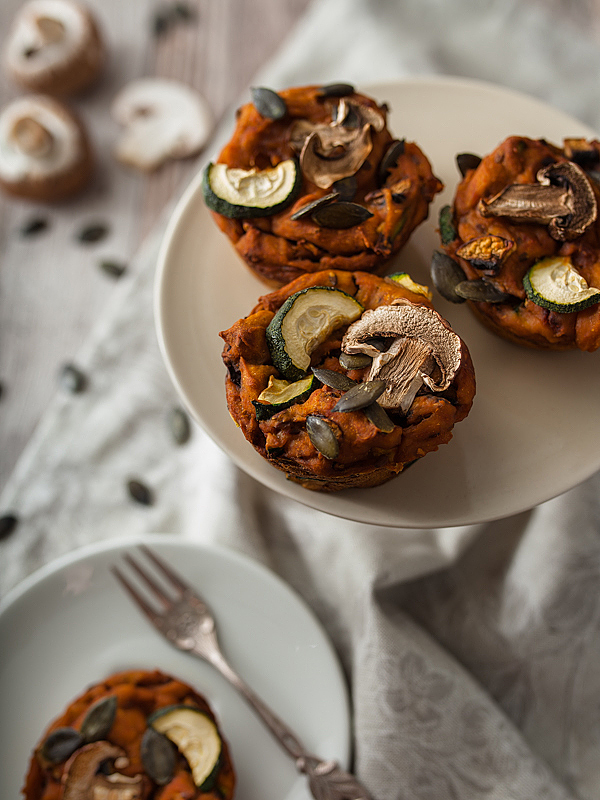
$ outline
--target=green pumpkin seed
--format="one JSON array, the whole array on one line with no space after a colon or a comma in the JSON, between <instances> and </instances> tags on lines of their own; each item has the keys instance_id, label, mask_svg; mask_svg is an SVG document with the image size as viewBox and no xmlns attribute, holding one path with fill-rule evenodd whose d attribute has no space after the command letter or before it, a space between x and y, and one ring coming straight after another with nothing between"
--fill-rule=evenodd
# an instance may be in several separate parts
<instances>
[{"instance_id":1,"label":"green pumpkin seed","mask_svg":"<svg viewBox=\"0 0 600 800\"><path fill-rule=\"evenodd\" d=\"M342 367L347 370L362 369L368 366L372 363L372 358L366 354L361 353L351 354L342 352L339 358L339 362Z\"/></svg>"},{"instance_id":2,"label":"green pumpkin seed","mask_svg":"<svg viewBox=\"0 0 600 800\"><path fill-rule=\"evenodd\" d=\"M70 727L63 727L55 730L49 734L41 748L41 755L49 762L53 764L60 764L67 760L84 743L83 738L79 732Z\"/></svg>"},{"instance_id":3,"label":"green pumpkin seed","mask_svg":"<svg viewBox=\"0 0 600 800\"><path fill-rule=\"evenodd\" d=\"M320 207L312 214L312 218L315 223L322 227L329 228L346 229L360 224L374 215L363 206L346 201L342 201Z\"/></svg>"},{"instance_id":4,"label":"green pumpkin seed","mask_svg":"<svg viewBox=\"0 0 600 800\"><path fill-rule=\"evenodd\" d=\"M0 541L6 538L16 529L18 522L18 518L13 514L6 514L0 517Z\"/></svg>"},{"instance_id":5,"label":"green pumpkin seed","mask_svg":"<svg viewBox=\"0 0 600 800\"><path fill-rule=\"evenodd\" d=\"M476 302L504 303L514 298L513 296L504 292L485 279L481 278L476 280L468 280L458 283L455 287L456 294L464 299Z\"/></svg>"},{"instance_id":6,"label":"green pumpkin seed","mask_svg":"<svg viewBox=\"0 0 600 800\"><path fill-rule=\"evenodd\" d=\"M146 772L153 781L160 786L166 785L174 778L177 757L175 747L168 738L151 727L148 727L143 734L140 751L141 759Z\"/></svg>"},{"instance_id":7,"label":"green pumpkin seed","mask_svg":"<svg viewBox=\"0 0 600 800\"><path fill-rule=\"evenodd\" d=\"M334 83L321 86L316 96L323 97L343 97L348 96L354 93L355 89L353 85L346 83Z\"/></svg>"},{"instance_id":8,"label":"green pumpkin seed","mask_svg":"<svg viewBox=\"0 0 600 800\"><path fill-rule=\"evenodd\" d=\"M287 112L287 107L284 100L278 94L272 90L264 87L253 87L250 89L253 103L258 112L265 118L275 120L282 118Z\"/></svg>"},{"instance_id":9,"label":"green pumpkin seed","mask_svg":"<svg viewBox=\"0 0 600 800\"><path fill-rule=\"evenodd\" d=\"M389 433L394 430L395 426L385 410L376 402L375 402L370 405L365 407L363 410L370 422L379 430L385 433Z\"/></svg>"},{"instance_id":10,"label":"green pumpkin seed","mask_svg":"<svg viewBox=\"0 0 600 800\"><path fill-rule=\"evenodd\" d=\"M450 205L446 205L440 210L439 219L439 227L442 244L448 244L456 238L457 232L454 224L452 207Z\"/></svg>"},{"instance_id":11,"label":"green pumpkin seed","mask_svg":"<svg viewBox=\"0 0 600 800\"><path fill-rule=\"evenodd\" d=\"M319 368L312 368L312 371L316 378L323 384L329 387L337 390L346 391L356 385L356 382L344 374L331 370Z\"/></svg>"},{"instance_id":12,"label":"green pumpkin seed","mask_svg":"<svg viewBox=\"0 0 600 800\"><path fill-rule=\"evenodd\" d=\"M99 265L101 270L108 275L113 278L119 279L126 271L126 265L120 262L112 260L107 259L101 261Z\"/></svg>"},{"instance_id":13,"label":"green pumpkin seed","mask_svg":"<svg viewBox=\"0 0 600 800\"><path fill-rule=\"evenodd\" d=\"M107 225L98 223L94 223L84 227L77 233L77 239L80 243L89 244L96 243L107 236L109 229Z\"/></svg>"},{"instance_id":14,"label":"green pumpkin seed","mask_svg":"<svg viewBox=\"0 0 600 800\"><path fill-rule=\"evenodd\" d=\"M380 163L378 172L379 182L382 183L386 180L388 173L396 164L400 156L404 154L405 150L405 140L403 139L392 142L382 159Z\"/></svg>"},{"instance_id":15,"label":"green pumpkin seed","mask_svg":"<svg viewBox=\"0 0 600 800\"><path fill-rule=\"evenodd\" d=\"M342 398L337 402L333 409L334 412L348 412L362 409L370 405L377 400L385 390L387 384L382 380L374 380L361 383L356 385L346 392Z\"/></svg>"},{"instance_id":16,"label":"green pumpkin seed","mask_svg":"<svg viewBox=\"0 0 600 800\"><path fill-rule=\"evenodd\" d=\"M337 200L339 196L337 192L332 192L303 206L292 214L290 218L295 221L311 215L314 211L322 206L327 205Z\"/></svg>"},{"instance_id":17,"label":"green pumpkin seed","mask_svg":"<svg viewBox=\"0 0 600 800\"><path fill-rule=\"evenodd\" d=\"M153 493L147 486L138 480L132 479L127 482L127 487L130 497L137 503L148 506L152 505L154 501Z\"/></svg>"},{"instance_id":18,"label":"green pumpkin seed","mask_svg":"<svg viewBox=\"0 0 600 800\"><path fill-rule=\"evenodd\" d=\"M313 415L309 415L306 420L306 427L309 438L314 447L328 460L333 460L339 455L339 443L332 427L324 418Z\"/></svg>"},{"instance_id":19,"label":"green pumpkin seed","mask_svg":"<svg viewBox=\"0 0 600 800\"><path fill-rule=\"evenodd\" d=\"M106 738L113 725L116 714L118 701L116 696L114 695L103 698L90 707L80 726L80 731L85 743L88 743Z\"/></svg>"},{"instance_id":20,"label":"green pumpkin seed","mask_svg":"<svg viewBox=\"0 0 600 800\"><path fill-rule=\"evenodd\" d=\"M481 157L471 153L461 153L456 156L456 161L459 171L464 178L468 170L472 170L477 168L481 162Z\"/></svg>"},{"instance_id":21,"label":"green pumpkin seed","mask_svg":"<svg viewBox=\"0 0 600 800\"><path fill-rule=\"evenodd\" d=\"M35 236L48 228L48 222L45 218L35 217L30 220L23 225L20 230L21 236L26 237Z\"/></svg>"},{"instance_id":22,"label":"green pumpkin seed","mask_svg":"<svg viewBox=\"0 0 600 800\"><path fill-rule=\"evenodd\" d=\"M440 251L434 251L432 258L430 270L432 281L435 287L442 297L453 303L462 303L466 299L456 293L456 286L460 283L466 280L466 276L461 266L452 258L446 254Z\"/></svg>"},{"instance_id":23,"label":"green pumpkin seed","mask_svg":"<svg viewBox=\"0 0 600 800\"><path fill-rule=\"evenodd\" d=\"M182 445L186 443L189 439L191 434L191 427L189 418L186 412L181 407L174 407L169 414L169 426L174 440L177 444Z\"/></svg>"},{"instance_id":24,"label":"green pumpkin seed","mask_svg":"<svg viewBox=\"0 0 600 800\"><path fill-rule=\"evenodd\" d=\"M74 394L84 391L87 385L87 378L83 372L73 364L65 364L62 368L59 375L59 380L61 387L65 390Z\"/></svg>"},{"instance_id":25,"label":"green pumpkin seed","mask_svg":"<svg viewBox=\"0 0 600 800\"><path fill-rule=\"evenodd\" d=\"M352 201L356 195L357 189L357 179L355 175L351 175L336 181L332 184L331 189L337 193L341 201Z\"/></svg>"}]
</instances>

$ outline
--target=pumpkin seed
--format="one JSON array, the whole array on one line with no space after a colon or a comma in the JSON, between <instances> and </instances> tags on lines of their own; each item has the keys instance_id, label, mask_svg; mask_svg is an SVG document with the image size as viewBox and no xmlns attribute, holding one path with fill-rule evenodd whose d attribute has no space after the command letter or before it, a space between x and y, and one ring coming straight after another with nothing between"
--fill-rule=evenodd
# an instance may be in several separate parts
<instances>
[{"instance_id":1,"label":"pumpkin seed","mask_svg":"<svg viewBox=\"0 0 600 800\"><path fill-rule=\"evenodd\" d=\"M84 743L83 738L79 732L70 727L62 727L55 730L49 734L41 748L41 755L49 762L53 764L58 764L67 760Z\"/></svg>"},{"instance_id":2,"label":"pumpkin seed","mask_svg":"<svg viewBox=\"0 0 600 800\"><path fill-rule=\"evenodd\" d=\"M31 219L22 226L20 230L21 236L26 237L35 236L48 228L48 221L44 218L36 217Z\"/></svg>"},{"instance_id":3,"label":"pumpkin seed","mask_svg":"<svg viewBox=\"0 0 600 800\"><path fill-rule=\"evenodd\" d=\"M432 258L430 270L432 281L435 287L442 297L453 303L462 303L466 299L456 293L456 286L460 283L466 280L466 276L461 266L452 258L441 251L434 251Z\"/></svg>"},{"instance_id":4,"label":"pumpkin seed","mask_svg":"<svg viewBox=\"0 0 600 800\"><path fill-rule=\"evenodd\" d=\"M337 192L331 192L303 206L292 214L290 218L296 221L312 214L314 211L322 206L327 205L337 200L339 196Z\"/></svg>"},{"instance_id":5,"label":"pumpkin seed","mask_svg":"<svg viewBox=\"0 0 600 800\"><path fill-rule=\"evenodd\" d=\"M380 162L378 174L380 184L386 180L388 172L395 166L400 156L404 154L405 148L405 139L393 141Z\"/></svg>"},{"instance_id":6,"label":"pumpkin seed","mask_svg":"<svg viewBox=\"0 0 600 800\"><path fill-rule=\"evenodd\" d=\"M148 506L152 505L154 501L153 493L147 486L138 480L132 479L127 482L127 487L129 494L134 501L140 504Z\"/></svg>"},{"instance_id":7,"label":"pumpkin seed","mask_svg":"<svg viewBox=\"0 0 600 800\"><path fill-rule=\"evenodd\" d=\"M356 195L357 189L357 179L355 175L351 175L336 181L332 184L331 189L337 193L341 201L352 201Z\"/></svg>"},{"instance_id":8,"label":"pumpkin seed","mask_svg":"<svg viewBox=\"0 0 600 800\"><path fill-rule=\"evenodd\" d=\"M272 90L264 87L253 87L250 89L253 103L258 112L265 118L275 120L282 118L287 112L287 107L284 100L278 94Z\"/></svg>"},{"instance_id":9,"label":"pumpkin seed","mask_svg":"<svg viewBox=\"0 0 600 800\"><path fill-rule=\"evenodd\" d=\"M169 426L174 440L177 444L182 445L186 443L189 439L191 434L191 428L189 418L186 412L181 407L174 407L169 414Z\"/></svg>"},{"instance_id":10,"label":"pumpkin seed","mask_svg":"<svg viewBox=\"0 0 600 800\"><path fill-rule=\"evenodd\" d=\"M15 530L18 523L18 518L13 514L9 513L4 515L0 517L0 541L6 538Z\"/></svg>"},{"instance_id":11,"label":"pumpkin seed","mask_svg":"<svg viewBox=\"0 0 600 800\"><path fill-rule=\"evenodd\" d=\"M116 714L118 701L116 696L112 695L101 699L90 707L83 720L80 727L80 733L85 743L97 741L106 738L113 725Z\"/></svg>"},{"instance_id":12,"label":"pumpkin seed","mask_svg":"<svg viewBox=\"0 0 600 800\"><path fill-rule=\"evenodd\" d=\"M374 215L363 206L345 201L322 206L315 211L312 215L313 221L321 227L330 228L346 229L362 223L367 219Z\"/></svg>"},{"instance_id":13,"label":"pumpkin seed","mask_svg":"<svg viewBox=\"0 0 600 800\"><path fill-rule=\"evenodd\" d=\"M512 295L505 293L484 278L475 280L468 280L460 282L455 286L455 290L458 295L466 300L478 302L501 303L506 302L512 299Z\"/></svg>"},{"instance_id":14,"label":"pumpkin seed","mask_svg":"<svg viewBox=\"0 0 600 800\"><path fill-rule=\"evenodd\" d=\"M439 214L439 227L442 244L448 244L456 238L457 233L453 218L453 211L450 205L442 207Z\"/></svg>"},{"instance_id":15,"label":"pumpkin seed","mask_svg":"<svg viewBox=\"0 0 600 800\"><path fill-rule=\"evenodd\" d=\"M107 225L100 223L93 223L82 228L78 233L76 238L80 243L89 244L95 243L101 240L107 236L109 229Z\"/></svg>"},{"instance_id":16,"label":"pumpkin seed","mask_svg":"<svg viewBox=\"0 0 600 800\"><path fill-rule=\"evenodd\" d=\"M152 780L160 786L165 785L173 779L176 766L176 751L174 746L168 738L151 727L147 727L143 735L140 750L141 760L147 773Z\"/></svg>"},{"instance_id":17,"label":"pumpkin seed","mask_svg":"<svg viewBox=\"0 0 600 800\"><path fill-rule=\"evenodd\" d=\"M126 269L126 265L120 262L114 261L109 259L100 261L100 265L101 270L111 277L118 279L125 273Z\"/></svg>"},{"instance_id":18,"label":"pumpkin seed","mask_svg":"<svg viewBox=\"0 0 600 800\"><path fill-rule=\"evenodd\" d=\"M68 363L63 366L59 375L59 382L63 389L74 394L84 391L87 385L87 379L84 373L79 368L72 364Z\"/></svg>"},{"instance_id":19,"label":"pumpkin seed","mask_svg":"<svg viewBox=\"0 0 600 800\"><path fill-rule=\"evenodd\" d=\"M346 391L356 385L356 382L347 376L333 370L318 368L312 368L312 371L316 378L323 384L329 387L337 390Z\"/></svg>"},{"instance_id":20,"label":"pumpkin seed","mask_svg":"<svg viewBox=\"0 0 600 800\"><path fill-rule=\"evenodd\" d=\"M365 407L363 410L370 422L379 430L385 433L389 433L394 430L395 426L385 410L376 402L375 402L370 405Z\"/></svg>"},{"instance_id":21,"label":"pumpkin seed","mask_svg":"<svg viewBox=\"0 0 600 800\"><path fill-rule=\"evenodd\" d=\"M332 83L320 87L317 93L317 96L322 97L344 97L352 94L356 91L353 85L346 83Z\"/></svg>"},{"instance_id":22,"label":"pumpkin seed","mask_svg":"<svg viewBox=\"0 0 600 800\"><path fill-rule=\"evenodd\" d=\"M342 352L339 358L339 362L342 367L347 370L361 369L369 366L372 362L372 358L366 354L361 353L351 354Z\"/></svg>"},{"instance_id":23,"label":"pumpkin seed","mask_svg":"<svg viewBox=\"0 0 600 800\"><path fill-rule=\"evenodd\" d=\"M309 438L314 447L328 460L334 460L339 454L339 443L332 427L324 418L313 415L309 415L306 420L306 427Z\"/></svg>"},{"instance_id":24,"label":"pumpkin seed","mask_svg":"<svg viewBox=\"0 0 600 800\"><path fill-rule=\"evenodd\" d=\"M348 390L336 404L333 409L334 412L348 412L365 408L373 403L384 391L386 387L386 382L382 380L373 380L358 384Z\"/></svg>"},{"instance_id":25,"label":"pumpkin seed","mask_svg":"<svg viewBox=\"0 0 600 800\"><path fill-rule=\"evenodd\" d=\"M464 178L468 170L476 169L482 161L481 157L471 153L461 153L456 155L456 161L459 171Z\"/></svg>"}]
</instances>

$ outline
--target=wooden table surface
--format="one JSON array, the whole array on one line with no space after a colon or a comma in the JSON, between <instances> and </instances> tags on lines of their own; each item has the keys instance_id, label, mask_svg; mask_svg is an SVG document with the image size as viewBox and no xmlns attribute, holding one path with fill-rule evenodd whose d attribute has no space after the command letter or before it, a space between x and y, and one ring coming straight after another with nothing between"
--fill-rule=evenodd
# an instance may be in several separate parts
<instances>
[{"instance_id":1,"label":"wooden table surface","mask_svg":"<svg viewBox=\"0 0 600 800\"><path fill-rule=\"evenodd\" d=\"M178 79L196 88L207 100L217 121L250 83L256 70L276 51L307 5L309 0L185 0L194 13L193 21L179 23L158 37L153 31L156 16L169 0L87 0L102 26L110 57L101 83L85 96L70 103L86 123L96 151L97 169L93 185L74 201L46 206L0 197L0 487L1 491L54 392L62 365L71 361L115 291L115 281L99 267L101 260L113 260L127 264L164 207L195 170L194 160L171 162L147 177L116 164L112 152L119 129L110 117L110 104L117 91L131 79L154 75ZM108 225L109 235L95 245L83 245L76 239L79 231L92 221ZM5 34L22 0L2 0L0 7L0 31ZM0 73L0 101L1 105L22 93L3 69ZM20 231L29 220L40 217L48 221L48 228L35 236L24 237Z\"/></svg>"}]
</instances>

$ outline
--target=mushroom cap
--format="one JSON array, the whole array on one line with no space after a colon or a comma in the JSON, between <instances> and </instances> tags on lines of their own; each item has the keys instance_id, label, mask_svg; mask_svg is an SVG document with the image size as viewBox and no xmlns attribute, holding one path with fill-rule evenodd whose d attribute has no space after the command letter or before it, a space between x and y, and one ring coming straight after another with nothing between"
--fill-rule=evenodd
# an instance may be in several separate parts
<instances>
[{"instance_id":1,"label":"mushroom cap","mask_svg":"<svg viewBox=\"0 0 600 800\"><path fill-rule=\"evenodd\" d=\"M62 778L63 788L63 800L86 800L90 797L93 784L100 764L107 759L114 759L126 755L123 749L105 740L101 740L86 745L76 750L66 763Z\"/></svg>"},{"instance_id":2,"label":"mushroom cap","mask_svg":"<svg viewBox=\"0 0 600 800\"><path fill-rule=\"evenodd\" d=\"M567 190L567 202L570 213L566 219L558 217L551 220L549 224L549 232L552 237L561 241L574 239L583 233L597 218L597 201L589 180L582 169L571 160L546 167L538 172L537 179L544 186L558 186Z\"/></svg>"},{"instance_id":3,"label":"mushroom cap","mask_svg":"<svg viewBox=\"0 0 600 800\"><path fill-rule=\"evenodd\" d=\"M342 342L342 351L349 353L366 352L374 358L367 380L383 379L387 382L386 390L378 402L385 408L407 410L415 394L423 383L434 392L441 392L449 387L461 365L463 356L462 341L443 318L433 309L403 300L396 300L393 304L381 306L367 311L349 327ZM375 337L393 338L393 342L386 351L381 352L368 343Z\"/></svg>"},{"instance_id":4,"label":"mushroom cap","mask_svg":"<svg viewBox=\"0 0 600 800\"><path fill-rule=\"evenodd\" d=\"M168 159L182 158L196 154L205 144L212 130L213 118L209 108L202 96L185 84L173 80L157 78L134 80L122 88L113 101L111 112L115 120L125 127L116 149L116 157L124 163L142 170L153 170Z\"/></svg>"},{"instance_id":5,"label":"mushroom cap","mask_svg":"<svg viewBox=\"0 0 600 800\"><path fill-rule=\"evenodd\" d=\"M104 48L97 25L88 9L74 0L29 0L21 8L14 20L6 45L4 60L7 67L17 80L30 89L58 95L72 94L88 86L96 77L103 64L105 56Z\"/></svg>"},{"instance_id":6,"label":"mushroom cap","mask_svg":"<svg viewBox=\"0 0 600 800\"><path fill-rule=\"evenodd\" d=\"M65 105L54 99L43 95L32 95L19 98L11 102L0 111L0 180L7 184L15 184L27 180L41 181L62 175L78 164L87 154L88 144L80 122Z\"/></svg>"}]
</instances>

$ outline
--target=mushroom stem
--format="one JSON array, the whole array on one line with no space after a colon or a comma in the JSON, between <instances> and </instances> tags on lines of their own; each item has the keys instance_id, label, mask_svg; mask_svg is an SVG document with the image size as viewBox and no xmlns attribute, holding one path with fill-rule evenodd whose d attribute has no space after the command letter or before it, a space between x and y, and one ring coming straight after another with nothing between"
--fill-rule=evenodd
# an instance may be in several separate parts
<instances>
[{"instance_id":1,"label":"mushroom stem","mask_svg":"<svg viewBox=\"0 0 600 800\"><path fill-rule=\"evenodd\" d=\"M534 223L548 224L556 217L564 217L572 213L572 208L569 202L569 194L565 188L556 186L541 186L537 184L515 184L507 187L489 201L482 198L480 202L480 211L483 216L505 216Z\"/></svg>"},{"instance_id":2,"label":"mushroom stem","mask_svg":"<svg viewBox=\"0 0 600 800\"><path fill-rule=\"evenodd\" d=\"M35 23L41 36L41 37L45 44L55 43L62 40L65 34L65 28L62 22L57 19L45 16L36 17Z\"/></svg>"},{"instance_id":3,"label":"mushroom stem","mask_svg":"<svg viewBox=\"0 0 600 800\"><path fill-rule=\"evenodd\" d=\"M48 155L52 149L53 145L53 138L51 133L42 125L36 120L30 117L22 117L15 122L10 134L16 146L23 154L39 158Z\"/></svg>"},{"instance_id":4,"label":"mushroom stem","mask_svg":"<svg viewBox=\"0 0 600 800\"><path fill-rule=\"evenodd\" d=\"M378 355L373 361L368 380L386 380L386 388L383 394L379 399L379 404L386 409L398 409L403 413L407 412L423 382L424 375L431 362L432 347L426 341L405 337L398 337L392 344L388 350ZM402 371L398 368L402 364Z\"/></svg>"}]
</instances>

